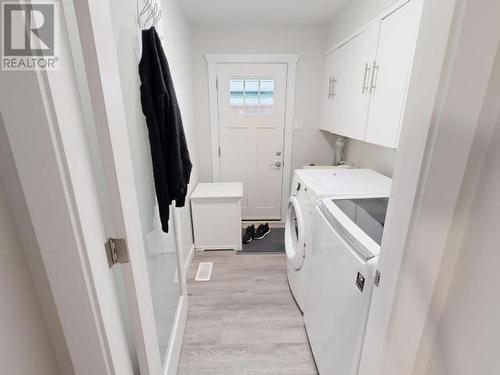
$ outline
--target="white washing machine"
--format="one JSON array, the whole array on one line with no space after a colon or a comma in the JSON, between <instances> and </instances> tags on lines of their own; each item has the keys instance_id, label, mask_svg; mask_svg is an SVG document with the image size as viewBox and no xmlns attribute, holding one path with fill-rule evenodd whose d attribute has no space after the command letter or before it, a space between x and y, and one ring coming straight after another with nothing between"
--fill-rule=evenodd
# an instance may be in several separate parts
<instances>
[{"instance_id":1,"label":"white washing machine","mask_svg":"<svg viewBox=\"0 0 500 375\"><path fill-rule=\"evenodd\" d=\"M291 196L289 201L285 225L285 246L287 258L287 273L290 289L299 308L304 312L308 260L310 255L312 236L312 216L316 201L321 198L328 197L340 197L344 196L355 197L372 197L389 196L391 187L391 179L376 172L368 169L300 169L295 171L291 189Z\"/></svg>"}]
</instances>

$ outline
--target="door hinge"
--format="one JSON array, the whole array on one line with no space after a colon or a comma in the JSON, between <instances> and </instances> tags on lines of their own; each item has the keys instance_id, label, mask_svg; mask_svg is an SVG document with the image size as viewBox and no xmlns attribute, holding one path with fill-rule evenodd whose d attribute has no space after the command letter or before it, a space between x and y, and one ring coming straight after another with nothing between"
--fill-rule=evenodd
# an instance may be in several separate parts
<instances>
[{"instance_id":1,"label":"door hinge","mask_svg":"<svg viewBox=\"0 0 500 375\"><path fill-rule=\"evenodd\" d=\"M125 239L121 238L111 238L106 241L105 246L108 263L110 268L116 264L120 264L129 263L128 247Z\"/></svg>"},{"instance_id":2,"label":"door hinge","mask_svg":"<svg viewBox=\"0 0 500 375\"><path fill-rule=\"evenodd\" d=\"M216 78L216 90L218 90L219 89L218 78Z\"/></svg>"},{"instance_id":3,"label":"door hinge","mask_svg":"<svg viewBox=\"0 0 500 375\"><path fill-rule=\"evenodd\" d=\"M381 274L379 270L376 270L374 282L374 285L377 287L379 287L380 282L381 278Z\"/></svg>"},{"instance_id":4,"label":"door hinge","mask_svg":"<svg viewBox=\"0 0 500 375\"><path fill-rule=\"evenodd\" d=\"M220 158L221 155L221 148L219 145L218 150L218 154Z\"/></svg>"}]
</instances>

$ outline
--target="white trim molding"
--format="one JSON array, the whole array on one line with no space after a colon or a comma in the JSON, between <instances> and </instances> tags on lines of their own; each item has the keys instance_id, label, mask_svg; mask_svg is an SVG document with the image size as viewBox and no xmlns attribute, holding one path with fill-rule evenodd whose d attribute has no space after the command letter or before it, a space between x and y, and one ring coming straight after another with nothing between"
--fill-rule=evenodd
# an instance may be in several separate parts
<instances>
[{"instance_id":1,"label":"white trim molding","mask_svg":"<svg viewBox=\"0 0 500 375\"><path fill-rule=\"evenodd\" d=\"M220 146L217 96L217 64L232 63L250 63L287 64L287 82L285 116L284 145L284 156L281 211L281 222L286 211L290 191L291 177L292 151L295 102L295 91L296 67L300 56L297 54L206 54L205 57L208 65L209 95L210 120L211 138L211 154L213 181L216 182L220 181L219 147Z\"/></svg>"},{"instance_id":2,"label":"white trim molding","mask_svg":"<svg viewBox=\"0 0 500 375\"><path fill-rule=\"evenodd\" d=\"M163 375L176 375L178 371L182 346L183 342L185 327L187 318L188 306L188 297L186 294L180 296L171 333L169 344L165 361L165 365L163 371Z\"/></svg>"}]
</instances>

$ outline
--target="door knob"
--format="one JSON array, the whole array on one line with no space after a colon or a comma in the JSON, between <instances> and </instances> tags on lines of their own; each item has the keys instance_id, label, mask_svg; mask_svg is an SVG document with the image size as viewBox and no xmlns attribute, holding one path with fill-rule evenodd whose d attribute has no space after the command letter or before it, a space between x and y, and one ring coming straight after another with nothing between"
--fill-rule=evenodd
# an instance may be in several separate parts
<instances>
[{"instance_id":1,"label":"door knob","mask_svg":"<svg viewBox=\"0 0 500 375\"><path fill-rule=\"evenodd\" d=\"M275 167L280 168L282 164L280 164L282 163L278 161L278 162L271 164L270 165L270 166L274 166Z\"/></svg>"},{"instance_id":2,"label":"door knob","mask_svg":"<svg viewBox=\"0 0 500 375\"><path fill-rule=\"evenodd\" d=\"M281 151L277 151L275 155L277 156L281 156L282 152L281 154Z\"/></svg>"}]
</instances>

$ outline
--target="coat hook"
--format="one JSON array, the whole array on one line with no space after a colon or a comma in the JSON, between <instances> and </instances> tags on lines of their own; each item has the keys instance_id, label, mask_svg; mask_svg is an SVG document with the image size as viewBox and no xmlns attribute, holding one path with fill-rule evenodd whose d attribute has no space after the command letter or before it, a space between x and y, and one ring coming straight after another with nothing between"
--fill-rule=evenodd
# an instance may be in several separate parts
<instances>
[{"instance_id":1,"label":"coat hook","mask_svg":"<svg viewBox=\"0 0 500 375\"><path fill-rule=\"evenodd\" d=\"M140 28L147 28L149 25L154 26L160 20L161 16L161 11L159 8L157 3L152 0L145 0L144 4L141 10L139 12L139 4L137 7L138 14L137 17L137 21ZM137 0L138 5L140 0ZM146 17L144 21L142 20Z\"/></svg>"}]
</instances>

